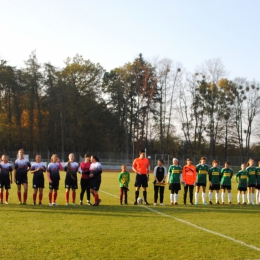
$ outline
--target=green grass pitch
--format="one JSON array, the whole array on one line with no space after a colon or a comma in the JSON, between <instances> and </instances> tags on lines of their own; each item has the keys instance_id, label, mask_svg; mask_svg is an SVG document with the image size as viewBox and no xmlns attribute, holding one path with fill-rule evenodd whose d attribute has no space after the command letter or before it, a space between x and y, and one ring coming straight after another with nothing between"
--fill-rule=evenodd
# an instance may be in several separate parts
<instances>
[{"instance_id":1,"label":"green grass pitch","mask_svg":"<svg viewBox=\"0 0 260 260\"><path fill-rule=\"evenodd\" d=\"M148 194L149 206L139 205L133 206L135 174L131 174L129 197L129 205L119 205L119 195L118 172L103 172L100 191L101 205L97 207L87 206L85 197L85 205L78 206L80 187L77 191L77 206L65 206L64 172L61 172L60 188L57 203L60 205L51 207L48 204L48 188L47 177L44 192L43 205L32 206L32 197L33 193L31 175L29 171L29 188L27 205L19 205L16 193L16 185L12 184L9 199L9 205L0 205L1 233L1 259L8 259L255 259L260 258L260 227L259 222L260 206L247 205L243 206L237 205L236 200L237 189L233 179L232 197L233 205L209 205L205 206L201 204L197 206L183 205L182 197L183 189L179 195L179 206L171 206L169 199L170 192L166 186L165 193L165 206L153 206L153 190L152 179L149 183Z\"/></svg>"}]
</instances>

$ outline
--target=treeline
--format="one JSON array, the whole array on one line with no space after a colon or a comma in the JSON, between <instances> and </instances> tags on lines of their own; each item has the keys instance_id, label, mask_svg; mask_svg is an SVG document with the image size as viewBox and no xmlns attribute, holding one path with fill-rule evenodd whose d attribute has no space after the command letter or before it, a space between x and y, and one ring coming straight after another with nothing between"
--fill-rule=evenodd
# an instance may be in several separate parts
<instances>
[{"instance_id":1,"label":"treeline","mask_svg":"<svg viewBox=\"0 0 260 260\"><path fill-rule=\"evenodd\" d=\"M8 64L5 60L1 60L0 67L0 138L1 150L8 152L22 148L31 152L49 151L54 152L61 152L64 159L64 151L70 151L82 153L89 151L106 151L130 153L139 149L145 147L152 153L206 155L212 157L216 154L227 155L239 155L244 158L258 153L260 149L258 145L250 146L253 130L257 130L257 118L259 111L259 83L240 78L229 80L226 76L223 64L217 59L208 61L194 73L185 72L182 66L166 59L149 62L140 54L135 60L108 72L99 64L95 64L78 55L71 59L66 60L64 68L58 68L49 63L39 64L34 51L25 63L25 67L19 69Z\"/></svg>"}]
</instances>

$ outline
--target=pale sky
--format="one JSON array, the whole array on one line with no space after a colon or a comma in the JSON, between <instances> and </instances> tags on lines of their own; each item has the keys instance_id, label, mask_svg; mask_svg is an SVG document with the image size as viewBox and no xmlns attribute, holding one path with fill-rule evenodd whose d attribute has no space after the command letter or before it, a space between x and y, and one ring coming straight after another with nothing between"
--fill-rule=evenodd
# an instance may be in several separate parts
<instances>
[{"instance_id":1,"label":"pale sky","mask_svg":"<svg viewBox=\"0 0 260 260\"><path fill-rule=\"evenodd\" d=\"M182 63L187 70L192 72L207 59L220 58L229 74L229 78L232 79L237 76L260 80L260 28L260 0L138 0L19 0L0 0L0 58L8 61L9 65L20 67L24 67L24 61L28 59L31 52L35 50L40 63L51 62L54 66L63 67L65 58L79 54L95 63L100 63L107 71L133 61L141 52L146 60L152 60L156 57L173 59L171 60Z\"/></svg>"}]
</instances>

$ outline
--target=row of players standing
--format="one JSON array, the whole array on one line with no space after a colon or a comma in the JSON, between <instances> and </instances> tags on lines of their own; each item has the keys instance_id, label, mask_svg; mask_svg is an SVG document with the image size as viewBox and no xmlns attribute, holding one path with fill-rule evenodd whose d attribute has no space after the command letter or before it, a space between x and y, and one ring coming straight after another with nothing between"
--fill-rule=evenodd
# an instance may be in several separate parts
<instances>
[{"instance_id":1,"label":"row of players standing","mask_svg":"<svg viewBox=\"0 0 260 260\"><path fill-rule=\"evenodd\" d=\"M232 198L231 194L232 184L231 180L234 174L229 162L225 162L224 167L222 169L218 167L219 162L217 160L213 160L211 168L206 163L206 158L202 157L199 164L195 166L190 158L187 159L187 164L181 168L177 159L173 158L173 165L170 166L168 170L164 167L164 162L162 158L157 161L157 165L154 169L154 205L157 205L158 193L160 194L160 205L164 205L164 192L166 181L169 185L169 190L171 191L170 200L171 205L178 205L178 194L182 184L184 188L183 202L186 206L187 200L187 195L189 190L190 205L191 203L193 206L193 198L194 186L195 188L195 205L197 205L199 200L199 195L200 187L202 190L202 201L204 205L207 205L206 198L206 193L207 179L209 179L209 203L213 204L212 199L214 190L216 204L220 204L219 191L222 190L221 196L222 204L225 204L225 193L227 190L228 196L228 204L232 206ZM237 197L237 203L240 204L240 196L242 193L242 203L246 205L246 191L247 195L248 204L255 204L255 200L254 193L256 188L256 204L260 204L260 162L258 162L259 167L254 167L254 159L249 159L248 164L241 164L241 170L238 171L235 176L238 184L237 187L238 192ZM147 201L147 190L149 178L149 160L145 156L145 151L141 150L139 153L139 158L135 159L132 166L132 170L136 173L135 188L136 188L134 205L138 205L139 191L142 186L143 192L144 204L149 204ZM120 188L120 204L122 204L123 193L126 195L125 204L127 204L127 193L130 176L126 171L125 165L122 166L122 171L119 176Z\"/></svg>"},{"instance_id":2,"label":"row of players standing","mask_svg":"<svg viewBox=\"0 0 260 260\"><path fill-rule=\"evenodd\" d=\"M187 159L187 164L182 168L175 157L173 160L173 165L169 166L167 182L169 183L169 189L171 190L170 201L172 205L178 205L178 193L181 188L182 183L184 187L184 192L183 203L186 204L187 194L189 189L190 203L193 204L193 191L195 186L195 205L198 205L200 187L202 190L202 201L204 205L207 205L206 198L206 193L207 177L209 181L209 203L212 204L213 191L215 191L215 198L216 204L219 204L219 191L222 190L221 196L222 204L225 204L225 195L226 189L228 194L228 204L232 206L232 199L231 194L232 184L231 180L234 174L229 162L225 162L224 168L218 168L218 160L213 160L211 168L206 163L206 158L202 157L198 165L192 165L192 162L190 158ZM253 159L249 159L248 164L241 164L241 170L238 171L235 176L238 184L237 187L238 192L237 197L237 203L240 204L240 196L242 193L242 203L246 205L246 191L248 192L247 195L248 204L255 204L254 199L254 195L255 189L257 189L256 196L256 204L260 204L260 167L255 167ZM160 158L158 161L158 166L155 167L154 176L157 176L158 169L164 167L163 162ZM157 205L157 197L155 193L154 205ZM164 189L163 185L160 189ZM259 166L260 166L260 162L258 162ZM156 179L155 186L157 181Z\"/></svg>"},{"instance_id":3,"label":"row of players standing","mask_svg":"<svg viewBox=\"0 0 260 260\"><path fill-rule=\"evenodd\" d=\"M101 182L102 167L98 159L94 154L90 157L87 153L85 156L85 161L79 165L75 160L75 156L71 153L68 161L63 168L57 155L53 154L51 158L51 161L48 165L47 169L41 159L41 154L36 154L35 161L31 164L24 156L24 150L20 149L18 152L18 158L14 164L14 170L12 164L8 160L8 156L3 154L0 166L1 171L0 178L0 203L3 204L4 187L6 192L5 197L5 203L8 204L9 193L8 191L11 187L13 179L17 186L17 193L19 204L27 204L28 186L28 177L27 175L30 170L33 175L33 204L36 205L37 192L39 191L39 205L43 204L42 203L44 184L44 172L47 172L47 175L49 183L49 206L57 205L56 202L59 186L60 176L60 170L66 171L65 185L66 193L65 191L66 205L69 205L69 194L72 189L72 204L75 205L76 193L76 189L78 189L77 174L78 170L81 174L81 183L80 204L82 204L84 193L87 192L87 204L91 205L90 202L90 194L93 195L95 202L93 205L98 206L101 201L99 198L98 192ZM23 196L23 201L21 191L22 185L24 189ZM12 172L14 171L14 178L12 178Z\"/></svg>"}]
</instances>

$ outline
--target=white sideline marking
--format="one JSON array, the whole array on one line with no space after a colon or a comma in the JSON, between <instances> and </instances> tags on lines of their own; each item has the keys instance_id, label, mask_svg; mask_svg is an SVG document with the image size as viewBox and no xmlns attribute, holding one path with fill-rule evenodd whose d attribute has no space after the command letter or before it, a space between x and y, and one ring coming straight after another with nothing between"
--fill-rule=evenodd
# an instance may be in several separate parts
<instances>
[{"instance_id":1,"label":"white sideline marking","mask_svg":"<svg viewBox=\"0 0 260 260\"><path fill-rule=\"evenodd\" d=\"M140 208L140 206L157 214L166 217L171 218L178 221L193 227L211 234L222 237L229 240L244 246L255 250L260 252L260 248L257 247L246 243L228 236L222 234L208 229L202 227L185 220L169 215L162 213L149 207L143 205L139 205ZM100 190L102 192L106 194L114 197L119 198L119 197L113 194Z\"/></svg>"}]
</instances>

